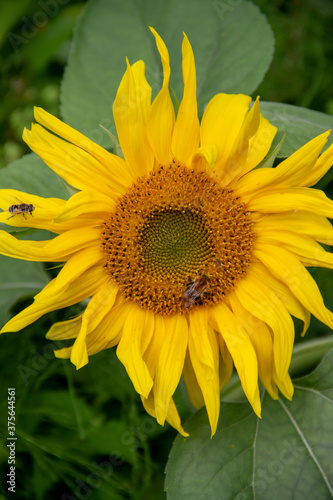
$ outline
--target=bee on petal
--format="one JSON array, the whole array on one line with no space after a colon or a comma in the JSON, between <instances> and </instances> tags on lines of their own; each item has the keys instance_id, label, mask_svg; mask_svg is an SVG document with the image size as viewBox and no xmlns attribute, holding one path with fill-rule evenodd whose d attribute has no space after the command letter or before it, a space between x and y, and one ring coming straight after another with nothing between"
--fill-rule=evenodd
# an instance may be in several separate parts
<instances>
[{"instance_id":1,"label":"bee on petal","mask_svg":"<svg viewBox=\"0 0 333 500\"><path fill-rule=\"evenodd\" d=\"M195 303L199 301L207 291L209 287L209 279L205 276L197 276L193 281L189 283L185 291L182 296L182 299L185 307L188 307Z\"/></svg>"},{"instance_id":2,"label":"bee on petal","mask_svg":"<svg viewBox=\"0 0 333 500\"><path fill-rule=\"evenodd\" d=\"M8 209L8 212L12 214L8 219L15 216L15 215L22 214L25 219L26 219L26 213L30 213L31 217L32 216L32 212L36 209L35 208L32 204L22 203L18 203L20 204L15 204L11 205Z\"/></svg>"}]
</instances>

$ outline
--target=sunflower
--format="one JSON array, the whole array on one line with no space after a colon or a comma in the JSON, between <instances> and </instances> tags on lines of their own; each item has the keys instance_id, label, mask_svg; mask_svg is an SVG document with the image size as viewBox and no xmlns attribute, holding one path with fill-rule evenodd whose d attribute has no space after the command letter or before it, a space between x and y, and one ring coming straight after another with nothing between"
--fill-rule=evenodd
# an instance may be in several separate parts
<instances>
[{"instance_id":1,"label":"sunflower","mask_svg":"<svg viewBox=\"0 0 333 500\"><path fill-rule=\"evenodd\" d=\"M56 173L77 190L68 200L47 199L9 189L1 190L0 205L6 211L14 197L34 207L34 213L8 218L8 212L0 213L0 221L12 226L35 227L51 231L58 236L46 241L18 240L7 232L0 232L0 253L24 260L66 262L59 273L35 298L33 304L15 316L3 327L2 332L20 330L50 311L69 306L91 297L83 313L73 319L53 324L46 337L54 340L75 339L72 346L55 351L57 358L69 358L78 369L87 364L90 355L117 345L117 353L146 409L162 426L166 420L185 436L173 397L182 375L191 403L198 408L206 405L212 436L216 429L220 407L220 391L227 383L235 365L244 391L256 414L260 416L258 377L273 399L277 399L279 390L290 400L294 391L288 372L294 340L293 316L302 320L306 332L312 314L329 327L333 326L332 313L325 307L318 287L305 267L310 266L333 267L333 258L319 243L333 244L333 230L326 217L333 217L333 204L321 191L309 188L321 178L333 163L333 146L320 155L330 132L316 137L274 168L256 168L270 149L276 130L261 114L258 98L252 106L249 96L218 94L208 103L200 124L197 113L195 64L191 46L185 34L182 45L184 94L176 115L169 91L170 64L167 48L158 34L152 29L163 66L163 87L151 103L151 89L145 78L143 60L127 66L114 102L113 113L123 158L114 155L41 109L35 109L36 124L24 132L24 140Z\"/></svg>"}]
</instances>

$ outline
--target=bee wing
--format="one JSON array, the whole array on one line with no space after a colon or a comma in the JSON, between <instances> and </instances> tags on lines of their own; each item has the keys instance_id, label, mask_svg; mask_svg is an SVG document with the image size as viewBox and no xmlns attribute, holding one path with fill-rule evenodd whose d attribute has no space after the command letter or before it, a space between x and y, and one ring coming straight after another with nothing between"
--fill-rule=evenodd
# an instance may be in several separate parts
<instances>
[{"instance_id":1,"label":"bee wing","mask_svg":"<svg viewBox=\"0 0 333 500\"><path fill-rule=\"evenodd\" d=\"M8 198L10 201L11 199L13 203L11 204L20 204L24 203L15 196L13 195L8 195Z\"/></svg>"}]
</instances>

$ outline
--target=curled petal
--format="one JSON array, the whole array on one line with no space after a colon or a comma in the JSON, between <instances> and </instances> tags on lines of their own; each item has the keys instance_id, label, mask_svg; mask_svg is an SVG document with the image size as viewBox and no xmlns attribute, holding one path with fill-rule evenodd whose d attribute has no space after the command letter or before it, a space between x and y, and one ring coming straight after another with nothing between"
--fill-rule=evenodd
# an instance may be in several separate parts
<instances>
[{"instance_id":1,"label":"curled petal","mask_svg":"<svg viewBox=\"0 0 333 500\"><path fill-rule=\"evenodd\" d=\"M133 178L146 174L152 169L154 162L153 154L150 148L147 137L146 126L151 98L151 89L145 78L143 61L139 61L131 66L127 60L127 69L121 82L113 106L113 112L118 135L119 142L126 162Z\"/></svg>"},{"instance_id":2,"label":"curled petal","mask_svg":"<svg viewBox=\"0 0 333 500\"><path fill-rule=\"evenodd\" d=\"M217 329L225 342L232 357L236 368L244 391L256 414L260 417L261 409L258 387L258 366L256 354L247 332L228 307L226 304L220 304L212 309L212 315L216 323Z\"/></svg>"},{"instance_id":3,"label":"curled petal","mask_svg":"<svg viewBox=\"0 0 333 500\"><path fill-rule=\"evenodd\" d=\"M171 141L175 118L174 108L172 102L169 92L170 69L169 56L167 49L162 39L153 28L150 28L155 37L158 50L160 54L164 73L162 89L158 94L151 106L147 124L147 130L149 142L157 160L161 164L166 164L172 161Z\"/></svg>"},{"instance_id":4,"label":"curled petal","mask_svg":"<svg viewBox=\"0 0 333 500\"><path fill-rule=\"evenodd\" d=\"M131 311L126 320L123 329L122 336L117 349L117 356L126 368L127 372L133 383L135 390L145 398L147 398L153 386L153 382L146 364L143 359L141 343L144 335L145 313L141 309L134 305L133 304Z\"/></svg>"},{"instance_id":5,"label":"curled petal","mask_svg":"<svg viewBox=\"0 0 333 500\"><path fill-rule=\"evenodd\" d=\"M196 75L194 58L192 48L186 35L184 35L182 50L183 54L183 68L184 90L183 98L180 104L174 129L172 140L172 150L176 159L183 164L187 164L199 145L199 122L197 109L196 88Z\"/></svg>"}]
</instances>

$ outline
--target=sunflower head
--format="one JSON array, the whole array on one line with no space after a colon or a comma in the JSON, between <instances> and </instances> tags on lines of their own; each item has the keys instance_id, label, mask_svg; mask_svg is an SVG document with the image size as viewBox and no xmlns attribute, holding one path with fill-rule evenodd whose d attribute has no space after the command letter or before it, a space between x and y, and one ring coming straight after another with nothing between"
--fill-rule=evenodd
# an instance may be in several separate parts
<instances>
[{"instance_id":1,"label":"sunflower head","mask_svg":"<svg viewBox=\"0 0 333 500\"><path fill-rule=\"evenodd\" d=\"M212 433L216 430L220 406L220 391L229 380L234 366L238 372L245 394L260 417L258 377L271 396L276 399L280 390L287 398L292 398L293 388L288 372L294 339L293 316L302 320L306 331L311 314L332 328L333 320L306 266L333 267L333 258L319 243L333 244L333 230L326 217L333 217L333 203L320 191L311 188L333 164L333 146L319 156L330 132L315 138L275 168L256 168L269 151L276 129L261 114L258 98L252 105L249 96L218 94L210 100L199 122L196 97L196 76L193 52L186 35L182 46L184 93L176 115L169 91L170 68L168 51L161 37L152 29L163 66L163 87L151 103L151 89L145 78L144 62L129 63L116 95L113 112L123 159L110 153L67 125L40 109L35 110L36 125L24 132L24 140L57 174L78 190L69 200L47 199L12 190L0 190L1 221L9 225L42 228L57 234L55 238L43 241L18 240L2 230L0 237L0 251L5 255L29 260L66 262L61 271L35 298L34 303L9 321L1 331L16 331L31 323L47 312L69 306L90 297L88 305L79 316L52 326L46 337L56 340L73 339L73 345L56 351L57 358L69 358L79 369L87 363L90 355L117 345L117 355L125 367L147 411L163 425L166 420L186 436L172 397L182 376L194 407L206 406ZM34 208L34 217L7 217L12 195Z\"/></svg>"},{"instance_id":2,"label":"sunflower head","mask_svg":"<svg viewBox=\"0 0 333 500\"><path fill-rule=\"evenodd\" d=\"M184 314L196 308L216 304L223 301L226 293L231 290L238 279L245 275L246 268L250 263L254 234L252 230L253 222L247 213L246 208L232 190L221 187L215 177L194 167L189 168L173 161L170 165L160 165L153 169L147 176L139 178L127 193L121 197L114 212L104 224L102 245L104 250L107 270L111 278L116 280L124 297L155 314L166 316L178 313ZM198 275L207 276L205 290L196 294L194 283ZM189 284L192 284L193 293L190 292Z\"/></svg>"}]
</instances>

